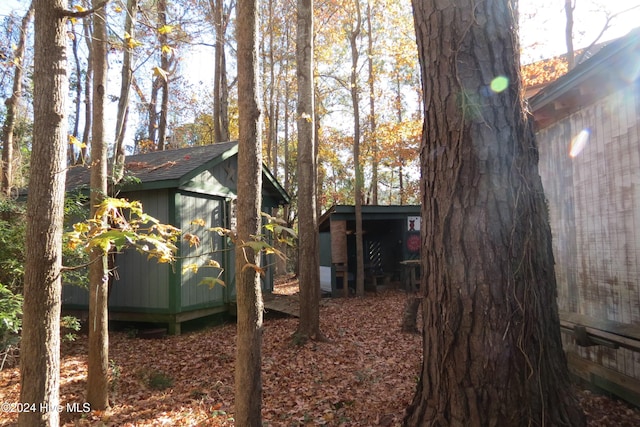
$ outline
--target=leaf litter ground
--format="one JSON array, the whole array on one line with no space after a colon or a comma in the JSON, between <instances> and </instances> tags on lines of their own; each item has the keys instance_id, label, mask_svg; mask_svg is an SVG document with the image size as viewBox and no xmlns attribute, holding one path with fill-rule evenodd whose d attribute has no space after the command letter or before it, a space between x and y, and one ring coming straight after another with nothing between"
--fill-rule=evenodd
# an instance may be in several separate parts
<instances>
[{"instance_id":1,"label":"leaf litter ground","mask_svg":"<svg viewBox=\"0 0 640 427\"><path fill-rule=\"evenodd\" d=\"M311 343L301 346L291 343L298 319L267 313L264 324L262 353L263 397L263 422L265 426L291 426L314 425L339 426L399 426L406 408L414 393L421 363L421 336L399 332L406 294L396 291L385 291L362 298L323 299L321 306L321 329L330 342ZM233 371L235 355L235 324L227 323L160 339L138 339L129 331L112 332L110 336L112 407L105 412L61 412L61 426L233 426ZM85 403L87 337L81 334L75 342L63 343L60 397L62 405ZM591 426L632 426L640 423L640 413L624 404L580 389L581 401ZM19 374L18 368L5 368L0 374L0 402L19 402ZM297 292L297 282L290 280L279 282L275 292L289 295ZM13 425L17 418L17 413L0 412L0 426Z\"/></svg>"}]
</instances>

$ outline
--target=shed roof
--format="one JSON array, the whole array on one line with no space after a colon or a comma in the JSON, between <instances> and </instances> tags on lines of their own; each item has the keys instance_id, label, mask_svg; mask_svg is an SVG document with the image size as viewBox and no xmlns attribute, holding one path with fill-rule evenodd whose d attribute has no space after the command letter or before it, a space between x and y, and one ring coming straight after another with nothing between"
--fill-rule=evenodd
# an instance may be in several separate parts
<instances>
[{"instance_id":1,"label":"shed roof","mask_svg":"<svg viewBox=\"0 0 640 427\"><path fill-rule=\"evenodd\" d=\"M640 75L640 28L636 28L624 36L606 45L592 57L579 64L571 71L547 86L529 99L529 103L531 107L537 127L544 128L575 112L612 92L635 82Z\"/></svg>"},{"instance_id":2,"label":"shed roof","mask_svg":"<svg viewBox=\"0 0 640 427\"><path fill-rule=\"evenodd\" d=\"M421 205L362 205L363 220L385 220L403 217L408 215L417 216L421 214ZM318 222L320 231L326 231L330 229L330 222L332 218L342 220L346 219L350 220L355 218L355 205L334 205L323 213Z\"/></svg>"},{"instance_id":3,"label":"shed roof","mask_svg":"<svg viewBox=\"0 0 640 427\"><path fill-rule=\"evenodd\" d=\"M213 167L238 153L238 141L233 141L209 145L199 146L152 152L127 156L125 162L125 176L135 177L138 182L134 184L123 184L124 189L177 188L183 185L203 171ZM67 190L82 188L89 184L91 164L70 167L67 173L66 186ZM263 174L266 179L263 183L263 189L267 190L284 204L289 203L290 197L267 168L263 164Z\"/></svg>"}]
</instances>

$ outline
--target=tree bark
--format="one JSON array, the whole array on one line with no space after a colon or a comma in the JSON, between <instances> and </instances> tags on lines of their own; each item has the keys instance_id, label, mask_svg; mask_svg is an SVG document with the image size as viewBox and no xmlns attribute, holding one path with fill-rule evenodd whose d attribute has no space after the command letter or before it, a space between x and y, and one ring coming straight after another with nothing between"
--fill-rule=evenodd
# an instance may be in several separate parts
<instances>
[{"instance_id":1,"label":"tree bark","mask_svg":"<svg viewBox=\"0 0 640 427\"><path fill-rule=\"evenodd\" d=\"M86 143L81 149L80 158L83 163L88 160L88 148L91 135L92 119L93 115L92 110L92 82L93 76L92 29L88 19L83 19L83 27L84 37L86 41L88 53L87 62L87 69L84 84L85 102L85 120L82 140Z\"/></svg>"},{"instance_id":2,"label":"tree bark","mask_svg":"<svg viewBox=\"0 0 640 427\"><path fill-rule=\"evenodd\" d=\"M376 113L375 74L375 69L373 61L374 55L372 21L373 12L370 1L367 4L367 21L368 43L368 68L369 100L370 114L369 118L371 147L372 153L371 204L376 205L379 203L378 180L378 175L379 157L378 150Z\"/></svg>"},{"instance_id":3,"label":"tree bark","mask_svg":"<svg viewBox=\"0 0 640 427\"><path fill-rule=\"evenodd\" d=\"M214 84L214 104L213 108L214 124L214 139L215 143L229 141L228 95L226 65L226 59L225 48L227 24L229 19L229 12L225 11L223 0L209 0L214 18L214 23L216 35L215 47Z\"/></svg>"},{"instance_id":4,"label":"tree bark","mask_svg":"<svg viewBox=\"0 0 640 427\"><path fill-rule=\"evenodd\" d=\"M127 0L127 14L125 20L125 32L130 36L124 38L123 61L121 71L121 85L116 116L115 146L113 158L113 177L114 183L120 182L124 174L125 151L124 144L129 108L129 98L132 82L133 69L131 65L134 48L128 44L134 39L135 31L136 16L138 8L138 0Z\"/></svg>"},{"instance_id":5,"label":"tree bark","mask_svg":"<svg viewBox=\"0 0 640 427\"><path fill-rule=\"evenodd\" d=\"M13 183L14 156L13 152L15 143L14 134L16 119L16 112L22 96L23 63L25 52L28 26L33 16L33 2L21 22L19 42L15 51L14 58L15 65L12 92L11 96L5 101L6 109L6 114L3 131L2 171L1 190L5 195L10 196Z\"/></svg>"},{"instance_id":6,"label":"tree bark","mask_svg":"<svg viewBox=\"0 0 640 427\"><path fill-rule=\"evenodd\" d=\"M83 87L82 72L82 68L79 53L79 45L80 41L75 29L75 25L71 24L71 47L73 54L74 69L76 77L76 81L73 84L73 88L75 93L74 100L75 107L73 117L73 128L72 133L73 137L78 138L80 126L80 119L82 108L82 91ZM69 165L75 165L80 157L80 153L76 154L76 148L73 144L69 144L67 150L67 156ZM88 141L81 141L85 143Z\"/></svg>"},{"instance_id":7,"label":"tree bark","mask_svg":"<svg viewBox=\"0 0 640 427\"><path fill-rule=\"evenodd\" d=\"M575 53L573 43L573 30L574 18L573 20L575 4L573 0L565 0L565 13L566 17L565 36L566 43L567 49L567 55L568 71L570 71L574 68L575 64Z\"/></svg>"},{"instance_id":8,"label":"tree bark","mask_svg":"<svg viewBox=\"0 0 640 427\"><path fill-rule=\"evenodd\" d=\"M297 40L296 49L298 96L297 111L298 153L297 172L299 189L298 194L298 241L299 251L298 255L300 292L300 316L296 336L304 341L308 339L317 340L323 339L320 329L319 312L320 289L318 223L316 204L316 177L317 165L315 151L315 115L313 65L313 30L314 26L313 13L313 0L297 0Z\"/></svg>"},{"instance_id":9,"label":"tree bark","mask_svg":"<svg viewBox=\"0 0 640 427\"><path fill-rule=\"evenodd\" d=\"M87 385L87 401L93 410L104 410L109 407L108 392L108 371L109 367L108 350L108 255L98 248L94 248L90 255L92 262L89 268L89 339ZM107 38L106 13L104 8L99 8L92 16L93 29L92 48L93 87L92 130L90 190L91 217L94 218L99 205L107 194L107 145L105 139L105 106L107 78ZM93 0L93 7L97 9L102 0ZM108 220L104 217L99 219L104 223Z\"/></svg>"},{"instance_id":10,"label":"tree bark","mask_svg":"<svg viewBox=\"0 0 640 427\"><path fill-rule=\"evenodd\" d=\"M423 365L416 393L405 418L405 426L503 426L526 425L581 426L586 422L570 387L570 381L560 335L550 227L538 165L538 153L532 126L523 104L514 1L503 0L493 2L414 0L413 4L423 85L425 122L421 149L422 245L422 269L426 295L423 301Z\"/></svg>"},{"instance_id":11,"label":"tree bark","mask_svg":"<svg viewBox=\"0 0 640 427\"><path fill-rule=\"evenodd\" d=\"M349 36L352 64L351 63L350 86L350 92L353 109L354 121L353 154L355 178L355 216L356 230L355 234L356 246L356 296L360 297L364 296L364 257L363 236L362 213L362 199L363 177L360 159L360 122L358 73L357 75L359 55L357 43L361 28L361 17L359 0L354 0L356 12L355 21Z\"/></svg>"},{"instance_id":12,"label":"tree bark","mask_svg":"<svg viewBox=\"0 0 640 427\"><path fill-rule=\"evenodd\" d=\"M168 80L168 75L170 71L170 61L169 52L161 49L160 68L166 73L164 78L159 76L158 82L159 88L162 92L160 111L157 117L157 150L162 151L166 149L166 137L168 110L169 87ZM158 0L157 3L159 27L163 27L167 25L167 4L166 0ZM165 32L158 35L161 48L168 46L168 36Z\"/></svg>"},{"instance_id":13,"label":"tree bark","mask_svg":"<svg viewBox=\"0 0 640 427\"><path fill-rule=\"evenodd\" d=\"M263 313L263 306L260 276L258 270L260 254L242 243L251 241L252 237L260 234L261 223L262 153L261 130L261 114L258 97L258 27L257 0L239 0L237 12L238 83L239 133L238 161L237 238L238 245L235 258L237 299L237 353L235 369L235 420L237 425L251 427L262 426L261 415L262 384L261 377L261 348Z\"/></svg>"},{"instance_id":14,"label":"tree bark","mask_svg":"<svg viewBox=\"0 0 640 427\"><path fill-rule=\"evenodd\" d=\"M27 203L27 222L23 317L21 348L21 384L20 401L35 406L35 411L24 411L19 414L18 425L26 427L59 425L60 342L61 269L64 192L65 188L67 131L66 103L68 87L66 53L67 39L65 21L59 12L65 7L65 0L34 0L35 22L34 103L34 121L29 192Z\"/></svg>"}]
</instances>

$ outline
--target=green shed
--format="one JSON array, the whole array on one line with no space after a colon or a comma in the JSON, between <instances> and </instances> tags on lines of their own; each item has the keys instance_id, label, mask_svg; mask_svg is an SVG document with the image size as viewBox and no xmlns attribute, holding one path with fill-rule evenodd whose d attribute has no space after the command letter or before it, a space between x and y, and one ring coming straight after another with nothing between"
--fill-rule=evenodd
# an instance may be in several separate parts
<instances>
[{"instance_id":1,"label":"green shed","mask_svg":"<svg viewBox=\"0 0 640 427\"><path fill-rule=\"evenodd\" d=\"M235 287L234 250L228 239L213 232L200 232L201 244L196 248L183 241L179 243L179 260L173 265L159 264L130 249L115 255L115 276L109 293L109 315L112 320L158 323L167 324L170 334L179 334L181 322L233 310L235 305ZM237 141L211 145L193 147L128 156L125 163L125 176L131 177L119 189L118 197L142 202L144 211L163 222L185 230L193 229L193 219L204 219L206 228L216 227L235 228L235 205L237 185ZM263 167L262 210L267 212L290 201L288 195L267 168ZM74 312L88 310L88 290L66 284L63 288L63 309ZM203 278L219 274L209 268L199 268L197 273L187 269L183 273L183 265L194 264L204 266L213 257L224 269L221 278L227 285L210 287L201 283ZM70 168L67 175L67 191L88 190L89 167L78 166ZM265 259L266 273L263 279L263 291L270 292L273 288L273 268L267 267L273 263Z\"/></svg>"},{"instance_id":2,"label":"green shed","mask_svg":"<svg viewBox=\"0 0 640 427\"><path fill-rule=\"evenodd\" d=\"M419 268L420 244L421 209L420 205L362 205L365 278L369 289L376 290L378 285L387 282L397 283L405 282L412 269ZM322 290L334 296L344 295L354 286L356 270L355 215L355 205L334 205L319 218L320 244L320 270Z\"/></svg>"}]
</instances>

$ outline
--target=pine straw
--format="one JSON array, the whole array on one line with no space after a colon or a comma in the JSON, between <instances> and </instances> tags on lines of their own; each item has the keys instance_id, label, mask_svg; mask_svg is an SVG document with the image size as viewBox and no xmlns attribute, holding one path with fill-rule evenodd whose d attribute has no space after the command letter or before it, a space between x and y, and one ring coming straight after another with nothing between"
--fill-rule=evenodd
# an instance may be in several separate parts
<instances>
[{"instance_id":1,"label":"pine straw","mask_svg":"<svg viewBox=\"0 0 640 427\"><path fill-rule=\"evenodd\" d=\"M263 421L265 426L325 425L330 426L398 426L413 395L421 362L421 338L417 335L400 333L401 314L406 295L400 292L387 291L357 299L324 299L321 305L321 329L331 342L294 345L290 339L297 325L297 319L267 314L264 324L262 355L263 359ZM86 413L62 412L61 425L69 426L233 426L233 370L235 351L235 324L229 323L162 339L148 340L133 338L127 332L113 332L110 337L110 357L112 361L112 408L107 411ZM61 374L61 402L82 404L86 382L87 336L81 336L76 342L64 344ZM583 392L583 405L588 411L592 426L614 426L629 425L626 420L640 420L639 413L609 399ZM17 402L19 394L19 372L16 368L0 371L0 402ZM5 426L15 422L17 414L0 412L0 425ZM295 283L279 283L277 293L295 293Z\"/></svg>"}]
</instances>

